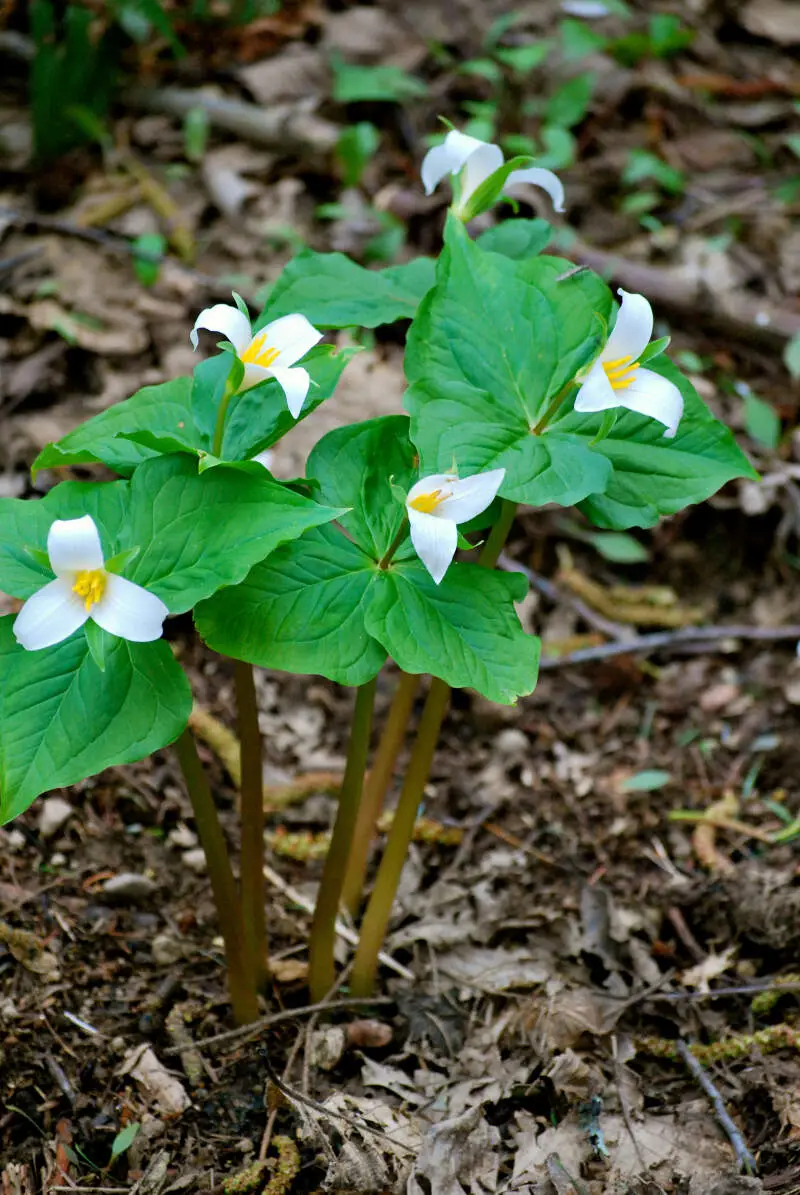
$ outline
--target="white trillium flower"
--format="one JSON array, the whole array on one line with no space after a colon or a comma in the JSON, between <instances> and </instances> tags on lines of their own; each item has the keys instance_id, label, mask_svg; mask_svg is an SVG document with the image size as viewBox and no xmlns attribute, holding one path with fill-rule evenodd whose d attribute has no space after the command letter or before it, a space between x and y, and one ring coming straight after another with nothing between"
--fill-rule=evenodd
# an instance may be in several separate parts
<instances>
[{"instance_id":1,"label":"white trillium flower","mask_svg":"<svg viewBox=\"0 0 800 1195\"><path fill-rule=\"evenodd\" d=\"M454 473L431 475L421 479L412 486L407 496L406 505L412 543L420 559L437 585L441 582L454 556L458 542L457 524L469 521L486 509L495 498L505 475L505 469L501 468L461 479Z\"/></svg>"},{"instance_id":2,"label":"white trillium flower","mask_svg":"<svg viewBox=\"0 0 800 1195\"><path fill-rule=\"evenodd\" d=\"M683 413L683 397L675 384L654 371L643 368L638 361L650 341L653 328L653 313L649 302L644 296L627 292L620 288L621 304L613 330L605 346L580 387L573 408L582 414L622 407L664 423L666 438L673 438Z\"/></svg>"},{"instance_id":3,"label":"white trillium flower","mask_svg":"<svg viewBox=\"0 0 800 1195\"><path fill-rule=\"evenodd\" d=\"M472 195L485 180L503 165L504 159L502 150L497 144L485 142L456 130L450 130L443 143L428 150L422 162L421 176L425 192L429 196L447 174L454 175L461 173L461 186L458 211L465 210ZM545 190L550 197L557 212L564 211L564 188L556 174L544 168L532 167L512 171L504 184L503 193L520 184L531 183Z\"/></svg>"},{"instance_id":4,"label":"white trillium flower","mask_svg":"<svg viewBox=\"0 0 800 1195\"><path fill-rule=\"evenodd\" d=\"M33 651L52 646L66 639L90 619L113 635L135 642L149 642L160 638L168 609L160 599L142 587L106 570L99 533L92 517L88 515L75 519L53 521L48 534L47 547L50 565L57 578L46 584L25 602L13 625L13 631L17 641L23 648Z\"/></svg>"},{"instance_id":5,"label":"white trillium flower","mask_svg":"<svg viewBox=\"0 0 800 1195\"><path fill-rule=\"evenodd\" d=\"M259 384L269 377L274 377L283 389L289 409L295 420L299 415L309 389L310 379L307 370L294 364L321 340L323 334L313 327L303 314L291 314L272 321L254 335L250 320L235 305L217 304L200 312L190 336L191 343L196 351L198 344L198 330L204 329L222 334L230 341L244 367L244 377L240 388L240 392Z\"/></svg>"}]
</instances>

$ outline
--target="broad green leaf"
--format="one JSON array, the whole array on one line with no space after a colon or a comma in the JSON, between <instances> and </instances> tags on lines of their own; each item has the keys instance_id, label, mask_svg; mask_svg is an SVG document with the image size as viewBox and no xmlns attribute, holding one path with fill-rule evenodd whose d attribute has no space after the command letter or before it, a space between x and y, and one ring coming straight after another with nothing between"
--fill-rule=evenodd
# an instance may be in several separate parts
<instances>
[{"instance_id":1,"label":"broad green leaf","mask_svg":"<svg viewBox=\"0 0 800 1195\"><path fill-rule=\"evenodd\" d=\"M405 508L391 488L407 493L417 476L414 466L414 450L408 436L409 422L407 416L397 415L378 418L331 431L315 447L309 457L306 473L318 482L320 499L331 506L351 508L338 520L355 542L377 562L387 551L405 519Z\"/></svg>"},{"instance_id":2,"label":"broad green leaf","mask_svg":"<svg viewBox=\"0 0 800 1195\"><path fill-rule=\"evenodd\" d=\"M632 536L624 532L601 532L587 533L586 541L590 543L603 558L615 563L626 564L646 562L649 558L649 553L646 547Z\"/></svg>"},{"instance_id":3,"label":"broad green leaf","mask_svg":"<svg viewBox=\"0 0 800 1195\"><path fill-rule=\"evenodd\" d=\"M525 260L542 252L550 242L553 232L551 225L545 219L518 219L506 220L487 230L477 238L477 243L486 251L497 253L515 260Z\"/></svg>"},{"instance_id":4,"label":"broad green leaf","mask_svg":"<svg viewBox=\"0 0 800 1195\"><path fill-rule=\"evenodd\" d=\"M376 570L372 560L332 525L313 529L295 543L286 545L252 570L244 582L233 588L223 590L197 607L194 616L199 633L215 651L262 666L305 674L321 674L340 684L361 685L377 674L385 659L386 653L365 628L364 607Z\"/></svg>"},{"instance_id":5,"label":"broad green leaf","mask_svg":"<svg viewBox=\"0 0 800 1195\"><path fill-rule=\"evenodd\" d=\"M113 405L52 444L45 447L33 463L32 470L34 477L40 469L79 464L102 463L119 474L127 476L143 461L155 455L158 450L117 437L122 433L146 429L154 436L165 436L187 445L199 443L193 425L190 401L193 380L183 377L169 382L143 388L128 399Z\"/></svg>"},{"instance_id":6,"label":"broad green leaf","mask_svg":"<svg viewBox=\"0 0 800 1195\"><path fill-rule=\"evenodd\" d=\"M684 398L684 414L674 439L665 438L661 423L627 411L620 411L609 434L595 444L594 451L604 456L614 468L604 493L591 495L582 505L583 512L597 526L621 530L634 526L649 527L662 516L674 514L688 505L703 501L732 479L738 477L757 479L758 475L736 443L730 431L712 416L691 384L666 357L662 355L648 363L648 368L668 378L678 386ZM573 411L556 425L591 440L600 427L600 415L578 415Z\"/></svg>"},{"instance_id":7,"label":"broad green leaf","mask_svg":"<svg viewBox=\"0 0 800 1195\"><path fill-rule=\"evenodd\" d=\"M492 701L512 705L518 696L532 692L536 683L540 646L539 639L525 634L512 603L527 594L527 580L521 576L496 572L469 563L452 566L438 587L417 560L400 562L377 575L366 614L366 629L381 642L402 669L410 673L428 672L444 680L453 687L474 688Z\"/></svg>"},{"instance_id":8,"label":"broad green leaf","mask_svg":"<svg viewBox=\"0 0 800 1195\"><path fill-rule=\"evenodd\" d=\"M550 426L539 430L539 422L576 373L595 356L604 339L611 308L610 291L595 274L583 273L558 281L571 263L545 255L520 262L486 251L469 240L457 221L451 219L435 287L423 302L409 334L405 368L410 385L405 404L412 418L411 436L420 453L422 474L443 471L455 464L463 475L501 466L507 469L501 496L536 506L552 501L567 506L594 492L602 491L610 472L608 462L579 436Z\"/></svg>"},{"instance_id":9,"label":"broad green leaf","mask_svg":"<svg viewBox=\"0 0 800 1195\"><path fill-rule=\"evenodd\" d=\"M0 689L0 822L5 823L25 810L39 793L71 784L110 766L133 762L174 741L186 726L192 703L189 683L166 642L135 644L116 638L105 656L105 670L101 672L90 656L85 636L77 635L54 647L30 653L17 645L12 632L13 615L0 619L0 671L4 680Z\"/></svg>"},{"instance_id":10,"label":"broad green leaf","mask_svg":"<svg viewBox=\"0 0 800 1195\"><path fill-rule=\"evenodd\" d=\"M378 270L365 269L341 253L320 254L306 249L289 262L271 291L267 307L256 323L257 328L281 316L300 311L318 328L341 328L353 326L373 328L399 320L413 318L421 299L434 283L435 263L431 258L420 257L406 264Z\"/></svg>"},{"instance_id":11,"label":"broad green leaf","mask_svg":"<svg viewBox=\"0 0 800 1195\"><path fill-rule=\"evenodd\" d=\"M671 773L663 770L653 769L633 774L620 782L619 791L627 793L656 791L669 783L672 779Z\"/></svg>"},{"instance_id":12,"label":"broad green leaf","mask_svg":"<svg viewBox=\"0 0 800 1195\"><path fill-rule=\"evenodd\" d=\"M142 465L131 480L106 483L63 482L39 502L10 499L0 502L0 590L25 599L53 577L25 548L44 549L52 521L90 514L97 524L106 560L135 547L140 551L128 559L123 571L127 578L151 590L164 601L173 615L185 611L220 587L242 581L251 567L279 546L339 513L297 494L273 480L261 466L252 465L249 472L221 466L198 476L196 462L186 456L159 457Z\"/></svg>"},{"instance_id":13,"label":"broad green leaf","mask_svg":"<svg viewBox=\"0 0 800 1195\"><path fill-rule=\"evenodd\" d=\"M561 127L569 129L580 123L584 117L590 102L596 78L595 71L577 74L560 86L550 97L545 108L544 121L547 125Z\"/></svg>"},{"instance_id":14,"label":"broad green leaf","mask_svg":"<svg viewBox=\"0 0 800 1195\"><path fill-rule=\"evenodd\" d=\"M402 102L427 95L428 89L422 81L399 67L391 65L366 66L346 63L335 57L332 63L334 74L333 98L340 103L374 101Z\"/></svg>"},{"instance_id":15,"label":"broad green leaf","mask_svg":"<svg viewBox=\"0 0 800 1195\"><path fill-rule=\"evenodd\" d=\"M111 1152L111 1156L112 1160L118 1158L128 1150L137 1136L141 1126L138 1122L129 1122L125 1127L117 1133L112 1143Z\"/></svg>"}]
</instances>

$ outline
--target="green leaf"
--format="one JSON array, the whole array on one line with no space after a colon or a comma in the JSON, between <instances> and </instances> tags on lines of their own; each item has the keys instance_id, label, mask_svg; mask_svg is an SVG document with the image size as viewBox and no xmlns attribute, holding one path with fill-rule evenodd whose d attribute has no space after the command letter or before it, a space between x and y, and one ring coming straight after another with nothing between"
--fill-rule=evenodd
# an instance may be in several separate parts
<instances>
[{"instance_id":1,"label":"green leaf","mask_svg":"<svg viewBox=\"0 0 800 1195\"><path fill-rule=\"evenodd\" d=\"M134 271L139 281L144 285L149 287L155 284L158 279L167 244L165 237L160 233L144 233L135 239L132 250L132 260Z\"/></svg>"},{"instance_id":2,"label":"green leaf","mask_svg":"<svg viewBox=\"0 0 800 1195\"><path fill-rule=\"evenodd\" d=\"M629 152L627 162L622 173L622 182L630 186L635 185L645 180L653 180L667 192L675 195L683 193L686 183L686 177L684 173L665 162L655 154L646 150L634 149Z\"/></svg>"},{"instance_id":3,"label":"green leaf","mask_svg":"<svg viewBox=\"0 0 800 1195\"><path fill-rule=\"evenodd\" d=\"M484 249L469 240L458 222L451 217L435 289L427 296L409 333L405 367L410 385L405 401L412 418L411 436L420 453L422 473L442 472L455 465L463 475L503 466L507 470L501 496L537 506L552 501L566 506L603 489L610 472L608 461L572 430L548 427L540 434L535 431L551 402L596 354L604 340L611 309L611 294L601 280L588 271L557 282L571 263L546 255L518 263Z\"/></svg>"},{"instance_id":4,"label":"green leaf","mask_svg":"<svg viewBox=\"0 0 800 1195\"><path fill-rule=\"evenodd\" d=\"M124 1128L117 1133L112 1143L111 1152L111 1160L113 1161L128 1150L137 1136L141 1126L138 1122L129 1122Z\"/></svg>"},{"instance_id":5,"label":"green leaf","mask_svg":"<svg viewBox=\"0 0 800 1195\"><path fill-rule=\"evenodd\" d=\"M421 257L409 263L380 270L371 270L360 266L341 253L320 254L307 249L291 260L273 287L267 308L256 323L256 328L275 318L301 310L317 328L341 328L353 326L371 328L413 317L422 298L434 283L435 263L431 258Z\"/></svg>"},{"instance_id":6,"label":"green leaf","mask_svg":"<svg viewBox=\"0 0 800 1195\"><path fill-rule=\"evenodd\" d=\"M452 565L440 586L435 584L419 561L410 559L376 575L375 586L366 613L366 628L383 644L404 672L431 672L455 688L472 687L491 700L512 705L518 696L532 692L536 682L540 645L539 640L524 633L512 603L526 596L528 585L524 577L496 572L471 564Z\"/></svg>"},{"instance_id":7,"label":"green leaf","mask_svg":"<svg viewBox=\"0 0 800 1195\"><path fill-rule=\"evenodd\" d=\"M46 547L48 531L54 519L68 519L90 514L97 524L106 559L138 546L139 554L128 558L124 576L159 595L173 614L182 613L219 588L243 580L250 568L281 544L334 517L338 513L297 494L273 480L261 466L251 465L248 471L221 466L200 475L192 458L183 455L153 459L140 467L130 482L94 483L65 482L38 502L10 499L0 502L0 590L25 599L51 579L22 547L28 544L36 548Z\"/></svg>"},{"instance_id":8,"label":"green leaf","mask_svg":"<svg viewBox=\"0 0 800 1195\"><path fill-rule=\"evenodd\" d=\"M609 532L587 533L586 538L603 558L614 563L626 564L646 562L650 558L647 548L638 540L624 532Z\"/></svg>"},{"instance_id":9,"label":"green leaf","mask_svg":"<svg viewBox=\"0 0 800 1195\"><path fill-rule=\"evenodd\" d=\"M32 465L33 477L42 469L81 464L102 463L123 476L130 474L141 462L157 454L155 449L117 438L122 433L146 429L155 436L164 436L189 445L196 442L190 402L192 383L190 378L182 377L169 382L143 388L127 400L117 403L42 450Z\"/></svg>"},{"instance_id":10,"label":"green leaf","mask_svg":"<svg viewBox=\"0 0 800 1195\"><path fill-rule=\"evenodd\" d=\"M336 155L343 168L343 182L346 187L353 187L357 186L367 164L377 151L380 141L380 134L375 125L367 121L361 121L347 127L341 132L336 148Z\"/></svg>"},{"instance_id":11,"label":"green leaf","mask_svg":"<svg viewBox=\"0 0 800 1195\"><path fill-rule=\"evenodd\" d=\"M533 165L533 159L528 155L518 155L506 161L479 184L466 202L457 204L459 219L466 223L491 208L501 197L509 176L516 170L528 168Z\"/></svg>"},{"instance_id":12,"label":"green leaf","mask_svg":"<svg viewBox=\"0 0 800 1195\"><path fill-rule=\"evenodd\" d=\"M579 60L605 48L608 39L595 32L585 21L573 19L566 19L560 23L560 30L563 60L566 62Z\"/></svg>"},{"instance_id":13,"label":"green leaf","mask_svg":"<svg viewBox=\"0 0 800 1195\"><path fill-rule=\"evenodd\" d=\"M691 384L663 354L648 363L648 368L668 378L677 385L684 399L684 414L674 439L665 439L661 423L621 409L609 434L595 445L595 451L605 456L614 468L604 493L592 495L582 505L583 512L597 526L622 530L633 526L650 527L662 516L674 514L688 505L705 500L727 482L737 477L757 479L758 475L736 443L730 431L711 415ZM598 415L579 415L573 411L556 425L592 440L602 418Z\"/></svg>"},{"instance_id":14,"label":"green leaf","mask_svg":"<svg viewBox=\"0 0 800 1195\"><path fill-rule=\"evenodd\" d=\"M311 531L295 543L286 545L253 569L241 585L221 591L197 607L194 618L201 637L216 651L257 665L304 674L321 674L339 684L361 685L378 673L387 653L365 629L364 605L375 574L375 563L331 525Z\"/></svg>"},{"instance_id":15,"label":"green leaf","mask_svg":"<svg viewBox=\"0 0 800 1195\"><path fill-rule=\"evenodd\" d=\"M174 741L185 728L192 705L192 695L185 676L166 642L140 644L114 638L101 673L90 654L85 636L77 635L54 647L30 653L17 645L12 632L13 616L0 618L0 672L4 680L0 690L0 824L22 813L40 793L77 782L110 766L134 762Z\"/></svg>"},{"instance_id":16,"label":"green leaf","mask_svg":"<svg viewBox=\"0 0 800 1195\"><path fill-rule=\"evenodd\" d=\"M352 540L376 561L381 559L392 543L406 517L405 506L397 502L394 490L399 489L407 493L416 478L414 451L409 439L409 419L403 415L378 418L331 431L315 446L308 459L307 474L318 482L320 499L331 506L350 509L338 519Z\"/></svg>"},{"instance_id":17,"label":"green leaf","mask_svg":"<svg viewBox=\"0 0 800 1195\"><path fill-rule=\"evenodd\" d=\"M526 45L510 47L498 47L494 52L497 59L516 73L523 76L529 73L541 64L551 52L554 44L551 39L543 39L537 42L533 42Z\"/></svg>"},{"instance_id":18,"label":"green leaf","mask_svg":"<svg viewBox=\"0 0 800 1195\"><path fill-rule=\"evenodd\" d=\"M653 769L637 773L626 778L620 783L619 788L621 792L630 793L655 791L667 785L672 779L671 773L663 770Z\"/></svg>"},{"instance_id":19,"label":"green leaf","mask_svg":"<svg viewBox=\"0 0 800 1195\"><path fill-rule=\"evenodd\" d=\"M477 238L477 242L483 250L500 254L518 261L525 260L542 252L550 242L553 230L551 226L545 219L520 219L506 220L487 230Z\"/></svg>"},{"instance_id":20,"label":"green leaf","mask_svg":"<svg viewBox=\"0 0 800 1195\"><path fill-rule=\"evenodd\" d=\"M300 422L311 414L334 393L345 367L362 350L357 346L347 346L340 349L332 345L318 345L304 357L302 363L311 376L311 385L299 417L296 421L288 409L283 391L274 378L232 398L228 413L223 437L222 458L231 461L250 460L253 456L278 442ZM216 408L212 414L216 421Z\"/></svg>"},{"instance_id":21,"label":"green leaf","mask_svg":"<svg viewBox=\"0 0 800 1195\"><path fill-rule=\"evenodd\" d=\"M584 72L573 77L559 87L549 99L545 109L544 120L547 125L570 129L582 121L590 103L596 76L594 72Z\"/></svg>"},{"instance_id":22,"label":"green leaf","mask_svg":"<svg viewBox=\"0 0 800 1195\"><path fill-rule=\"evenodd\" d=\"M375 101L402 102L427 95L427 87L423 82L399 68L391 65L365 66L349 64L334 58L332 65L334 73L333 98L340 103Z\"/></svg>"},{"instance_id":23,"label":"green leaf","mask_svg":"<svg viewBox=\"0 0 800 1195\"><path fill-rule=\"evenodd\" d=\"M746 391L743 396L745 423L746 430L753 440L770 450L776 449L780 441L781 433L781 420L774 408L767 402L760 399L750 391Z\"/></svg>"}]
</instances>

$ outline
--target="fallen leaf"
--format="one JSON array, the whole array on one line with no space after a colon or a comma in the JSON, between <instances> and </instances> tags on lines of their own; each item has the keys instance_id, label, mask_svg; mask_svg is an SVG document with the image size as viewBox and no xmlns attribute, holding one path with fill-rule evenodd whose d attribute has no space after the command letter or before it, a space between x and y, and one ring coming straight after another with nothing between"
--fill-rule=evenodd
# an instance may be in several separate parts
<instances>
[{"instance_id":1,"label":"fallen leaf","mask_svg":"<svg viewBox=\"0 0 800 1195\"><path fill-rule=\"evenodd\" d=\"M452 980L475 985L485 991L500 992L515 988L531 987L546 982L550 975L550 969L528 949L504 947L490 949L466 945L438 957L438 970Z\"/></svg>"},{"instance_id":2,"label":"fallen leaf","mask_svg":"<svg viewBox=\"0 0 800 1195\"><path fill-rule=\"evenodd\" d=\"M477 1105L458 1117L443 1121L429 1130L423 1141L419 1157L408 1184L408 1195L476 1195L496 1191L499 1165L497 1147L500 1141L500 1134L497 1128L489 1125L483 1116L481 1106Z\"/></svg>"},{"instance_id":3,"label":"fallen leaf","mask_svg":"<svg viewBox=\"0 0 800 1195\"><path fill-rule=\"evenodd\" d=\"M717 978L726 972L733 964L738 949L734 944L719 954L712 953L700 962L683 973L681 981L685 987L693 989L703 993L708 993L710 981Z\"/></svg>"},{"instance_id":4,"label":"fallen leaf","mask_svg":"<svg viewBox=\"0 0 800 1195\"><path fill-rule=\"evenodd\" d=\"M135 1048L126 1055L118 1073L122 1075L129 1075L138 1083L146 1097L152 1100L160 1114L167 1116L179 1116L191 1106L191 1100L179 1080L170 1074L149 1046L145 1045Z\"/></svg>"}]
</instances>

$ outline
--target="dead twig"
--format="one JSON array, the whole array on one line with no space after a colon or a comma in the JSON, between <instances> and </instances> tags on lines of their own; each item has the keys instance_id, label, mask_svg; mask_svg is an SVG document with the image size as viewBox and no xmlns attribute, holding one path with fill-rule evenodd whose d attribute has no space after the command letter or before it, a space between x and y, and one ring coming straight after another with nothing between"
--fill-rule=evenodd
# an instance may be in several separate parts
<instances>
[{"instance_id":1,"label":"dead twig","mask_svg":"<svg viewBox=\"0 0 800 1195\"><path fill-rule=\"evenodd\" d=\"M593 248L577 240L563 251L565 256L592 269L630 291L650 295L656 305L667 308L692 321L714 326L738 339L781 349L784 343L800 333L800 316L788 306L781 307L767 299L748 294L739 289L724 293L718 293L710 289L701 278L680 267L666 268L630 261L618 255Z\"/></svg>"},{"instance_id":2,"label":"dead twig","mask_svg":"<svg viewBox=\"0 0 800 1195\"><path fill-rule=\"evenodd\" d=\"M656 651L677 649L688 644L712 644L727 640L742 640L756 642L779 642L791 640L800 640L800 625L790 624L784 627L756 627L742 624L726 626L687 627L635 637L623 642L616 642L580 649L563 656L543 656L539 666L541 671L582 664L599 662L617 656L627 654L651 654Z\"/></svg>"},{"instance_id":3,"label":"dead twig","mask_svg":"<svg viewBox=\"0 0 800 1195\"><path fill-rule=\"evenodd\" d=\"M679 1040L676 1044L678 1054L698 1084L710 1099L717 1119L732 1144L739 1168L750 1174L755 1174L757 1169L756 1161L746 1144L742 1135L727 1111L722 1097L697 1058L693 1055L686 1042Z\"/></svg>"},{"instance_id":4,"label":"dead twig","mask_svg":"<svg viewBox=\"0 0 800 1195\"><path fill-rule=\"evenodd\" d=\"M519 572L527 578L531 586L554 604L567 604L589 625L615 641L621 642L630 640L635 635L630 628L610 619L599 613L574 594L566 592L559 586L527 566L513 560L502 552L498 560L498 567L508 572Z\"/></svg>"},{"instance_id":5,"label":"dead twig","mask_svg":"<svg viewBox=\"0 0 800 1195\"><path fill-rule=\"evenodd\" d=\"M259 1034L265 1029L280 1023L325 1010L325 1011L395 1004L391 997L375 997L373 998L351 998L313 1004L290 1009L285 1009L269 1015L247 1025L206 1038L194 1043L198 1050L228 1042L241 1040L243 1043ZM179 1053L184 1047L167 1047L164 1051L164 1056Z\"/></svg>"}]
</instances>

